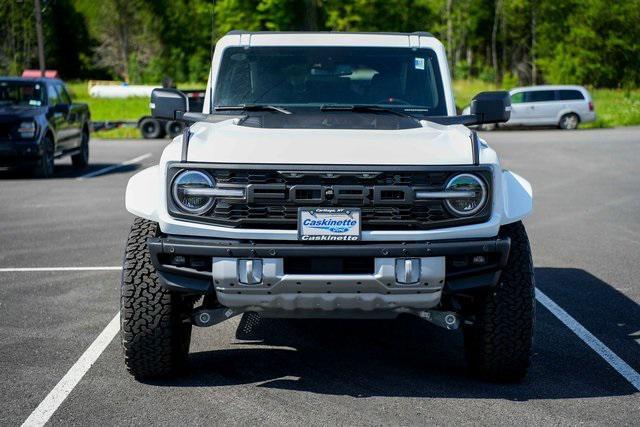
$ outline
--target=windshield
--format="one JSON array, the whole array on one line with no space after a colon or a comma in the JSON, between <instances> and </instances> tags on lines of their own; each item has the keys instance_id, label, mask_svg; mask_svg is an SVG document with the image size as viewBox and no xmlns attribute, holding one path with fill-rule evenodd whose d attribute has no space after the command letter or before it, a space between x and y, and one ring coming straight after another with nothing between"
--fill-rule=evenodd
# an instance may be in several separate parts
<instances>
[{"instance_id":1,"label":"windshield","mask_svg":"<svg viewBox=\"0 0 640 427\"><path fill-rule=\"evenodd\" d=\"M39 106L43 105L43 93L41 83L17 81L0 81L0 106L12 105L23 106Z\"/></svg>"},{"instance_id":2,"label":"windshield","mask_svg":"<svg viewBox=\"0 0 640 427\"><path fill-rule=\"evenodd\" d=\"M276 47L233 47L224 49L212 107L240 105L272 105L286 107L317 107L331 105L373 105L419 115L447 115L445 100L436 53L430 49L391 48L385 47L297 47L280 46Z\"/></svg>"}]
</instances>

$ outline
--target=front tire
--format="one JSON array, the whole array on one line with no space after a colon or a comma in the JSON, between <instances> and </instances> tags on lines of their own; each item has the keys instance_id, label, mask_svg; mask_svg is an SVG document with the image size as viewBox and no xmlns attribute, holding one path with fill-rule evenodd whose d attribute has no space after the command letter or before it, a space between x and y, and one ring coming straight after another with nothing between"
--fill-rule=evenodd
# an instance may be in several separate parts
<instances>
[{"instance_id":1,"label":"front tire","mask_svg":"<svg viewBox=\"0 0 640 427\"><path fill-rule=\"evenodd\" d=\"M77 169L83 169L87 167L89 162L89 133L86 129L82 131L80 151L79 153L72 156L71 158L73 167Z\"/></svg>"},{"instance_id":2,"label":"front tire","mask_svg":"<svg viewBox=\"0 0 640 427\"><path fill-rule=\"evenodd\" d=\"M579 117L575 114L573 113L569 113L562 116L558 125L560 129L568 130L572 130L577 129L578 126L580 121Z\"/></svg>"},{"instance_id":3,"label":"front tire","mask_svg":"<svg viewBox=\"0 0 640 427\"><path fill-rule=\"evenodd\" d=\"M151 260L147 244L148 239L159 235L159 224L140 218L136 218L130 232L127 243L123 268L121 288L121 336L127 370L137 379L151 379L173 376L186 366L188 356L192 326L189 320L194 302L178 294L170 292L162 287Z\"/></svg>"},{"instance_id":4,"label":"front tire","mask_svg":"<svg viewBox=\"0 0 640 427\"><path fill-rule=\"evenodd\" d=\"M54 158L55 146L53 141L49 136L45 136L41 142L42 146L42 152L38 160L36 165L33 170L33 175L38 178L49 178L53 175L54 171Z\"/></svg>"},{"instance_id":5,"label":"front tire","mask_svg":"<svg viewBox=\"0 0 640 427\"><path fill-rule=\"evenodd\" d=\"M464 325L465 350L468 363L472 371L484 379L495 382L518 382L525 377L529 366L535 320L534 273L530 247L524 225L520 222L503 226L500 237L508 237L512 240L508 263L502 272L498 285L480 298L475 311L475 320L472 325Z\"/></svg>"}]
</instances>

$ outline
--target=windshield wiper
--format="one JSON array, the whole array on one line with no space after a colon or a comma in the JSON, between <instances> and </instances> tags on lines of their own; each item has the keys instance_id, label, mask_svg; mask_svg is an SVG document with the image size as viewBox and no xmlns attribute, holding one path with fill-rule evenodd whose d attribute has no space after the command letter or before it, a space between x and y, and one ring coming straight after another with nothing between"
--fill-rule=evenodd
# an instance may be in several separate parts
<instances>
[{"instance_id":1,"label":"windshield wiper","mask_svg":"<svg viewBox=\"0 0 640 427\"><path fill-rule=\"evenodd\" d=\"M408 114L397 111L389 108L381 107L374 105L322 105L320 108L321 111L338 111L359 112L384 113L396 115L402 117L414 119L416 118Z\"/></svg>"},{"instance_id":2,"label":"windshield wiper","mask_svg":"<svg viewBox=\"0 0 640 427\"><path fill-rule=\"evenodd\" d=\"M241 105L229 106L218 106L214 107L214 111L237 111L235 110L244 111L276 111L285 114L292 114L292 112L281 107L276 106L272 105L250 104L239 104Z\"/></svg>"}]
</instances>

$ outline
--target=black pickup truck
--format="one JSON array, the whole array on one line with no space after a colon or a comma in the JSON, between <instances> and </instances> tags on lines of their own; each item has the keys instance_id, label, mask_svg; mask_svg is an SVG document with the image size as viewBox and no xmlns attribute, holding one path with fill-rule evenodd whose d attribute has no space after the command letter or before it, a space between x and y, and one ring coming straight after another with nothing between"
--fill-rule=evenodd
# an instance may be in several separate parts
<instances>
[{"instance_id":1,"label":"black pickup truck","mask_svg":"<svg viewBox=\"0 0 640 427\"><path fill-rule=\"evenodd\" d=\"M73 167L84 168L88 165L89 147L90 112L87 104L73 103L64 83L58 79L36 78L0 77L0 167L29 167L35 176L46 178L53 174L55 158L71 155Z\"/></svg>"}]
</instances>

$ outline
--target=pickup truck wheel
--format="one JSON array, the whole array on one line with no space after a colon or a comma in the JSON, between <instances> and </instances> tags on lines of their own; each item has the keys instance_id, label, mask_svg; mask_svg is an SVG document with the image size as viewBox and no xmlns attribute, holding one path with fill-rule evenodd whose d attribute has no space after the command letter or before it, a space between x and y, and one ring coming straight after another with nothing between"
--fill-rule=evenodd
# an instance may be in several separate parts
<instances>
[{"instance_id":1,"label":"pickup truck wheel","mask_svg":"<svg viewBox=\"0 0 640 427\"><path fill-rule=\"evenodd\" d=\"M147 240L160 234L158 224L141 218L136 218L130 231L126 248L122 276L120 309L121 307L121 338L124 351L126 368L134 377L141 379L149 379L167 377L177 374L187 363L192 328L189 318L193 309L193 301L179 294L170 292L161 286L150 257Z\"/></svg>"},{"instance_id":2,"label":"pickup truck wheel","mask_svg":"<svg viewBox=\"0 0 640 427\"><path fill-rule=\"evenodd\" d=\"M143 138L148 139L156 139L164 137L164 130L159 121L151 117L146 117L140 121L139 126Z\"/></svg>"},{"instance_id":3,"label":"pickup truck wheel","mask_svg":"<svg viewBox=\"0 0 640 427\"><path fill-rule=\"evenodd\" d=\"M495 382L517 382L524 378L529 367L535 318L534 283L533 266L528 238L524 226L521 222L503 226L501 236L511 238L511 246L508 263L502 273L498 284L480 299L475 314L475 321L473 325L465 325L463 330L466 357L472 371L487 380Z\"/></svg>"},{"instance_id":4,"label":"pickup truck wheel","mask_svg":"<svg viewBox=\"0 0 640 427\"><path fill-rule=\"evenodd\" d=\"M76 154L71 157L73 167L78 169L82 169L87 167L89 162L89 134L87 130L83 130L81 140L80 153Z\"/></svg>"},{"instance_id":5,"label":"pickup truck wheel","mask_svg":"<svg viewBox=\"0 0 640 427\"><path fill-rule=\"evenodd\" d=\"M572 113L569 113L562 116L559 123L559 128L567 130L572 130L577 128L579 124L579 118L576 114Z\"/></svg>"},{"instance_id":6,"label":"pickup truck wheel","mask_svg":"<svg viewBox=\"0 0 640 427\"><path fill-rule=\"evenodd\" d=\"M39 178L48 178L52 176L54 171L54 143L49 136L45 136L41 142L42 146L42 153L39 158L36 165L33 170L33 175Z\"/></svg>"}]
</instances>

